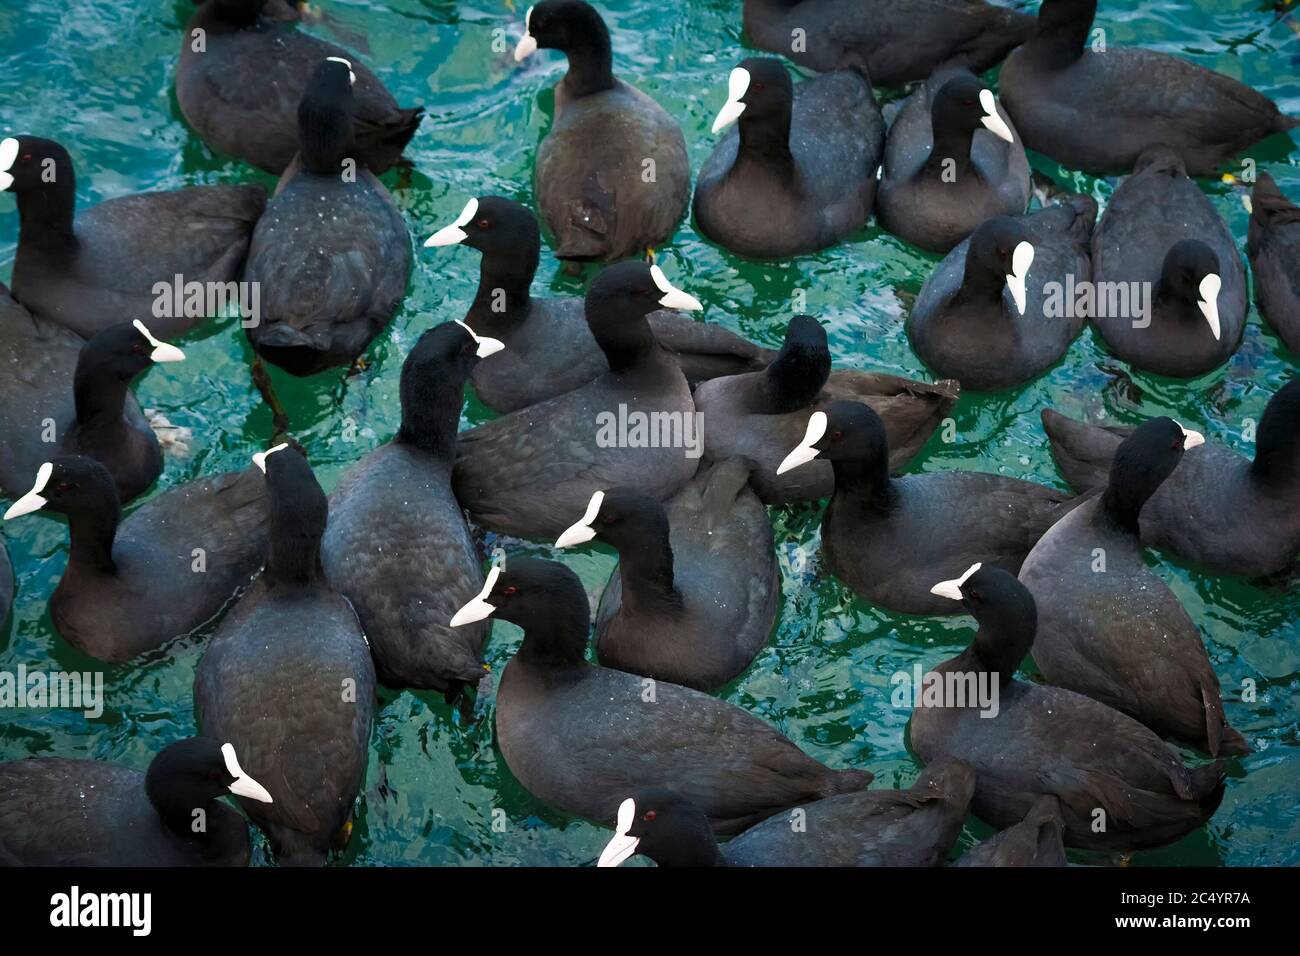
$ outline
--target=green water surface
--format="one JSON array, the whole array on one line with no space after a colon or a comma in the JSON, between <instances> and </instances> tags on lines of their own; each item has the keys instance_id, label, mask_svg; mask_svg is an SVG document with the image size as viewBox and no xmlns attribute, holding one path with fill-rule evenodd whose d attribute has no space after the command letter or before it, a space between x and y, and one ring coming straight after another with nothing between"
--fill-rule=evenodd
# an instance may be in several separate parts
<instances>
[{"instance_id":1,"label":"green water surface","mask_svg":"<svg viewBox=\"0 0 1300 956\"><path fill-rule=\"evenodd\" d=\"M60 140L74 156L80 204L147 190L205 183L271 180L237 161L214 155L188 130L175 103L171 82L189 0L6 0L0 6L0 134L40 134ZM509 53L521 31L524 6L399 0L321 0L329 20L307 28L359 51L404 105L423 104L429 112L409 150L414 175L386 174L417 242L455 218L470 196L497 192L531 205L531 169L565 60L546 50L517 66ZM890 706L891 674L950 658L971 636L971 619L906 618L868 607L826 574L817 555L821 505L773 509L785 600L772 644L722 696L768 721L833 767L868 767L881 787L908 785L919 769L903 744L909 711ZM579 864L596 857L609 832L558 813L533 800L508 771L492 743L493 690L485 681L473 715L454 712L436 695L384 692L352 842L343 859L355 864ZM1227 796L1211 823L1171 847L1134 855L1137 864L1255 865L1300 863L1300 622L1300 596L1190 572L1154 555L1152 561L1200 626L1225 692L1229 720L1255 745L1255 753L1231 761ZM989 396L963 396L954 413L955 440L935 436L912 469L979 469L1065 486L1053 466L1037 413L1044 407L1127 422L1165 413L1248 455L1250 430L1272 393L1292 375L1295 362L1252 309L1243 345L1226 367L1190 383L1134 373L1139 398L1109 371L1121 368L1086 330L1060 366L1027 387ZM873 226L826 252L773 264L746 262L705 241L687 221L659 252L669 278L705 302L705 316L768 346L778 346L799 291L827 327L836 364L928 379L902 332L906 309L938 257L916 251ZM2 527L19 585L13 617L0 634L0 669L105 670L106 708L100 720L69 711L0 710L0 761L41 754L114 760L142 769L166 743L195 733L191 690L205 635L188 637L146 662L105 667L71 649L52 629L45 605L66 564L65 523L33 516ZM418 251L412 288L398 317L370 348L368 370L350 379L335 371L302 381L277 373L276 385L327 492L348 464L393 435L399 420L398 379L402 359L423 329L462 316L477 284L479 255L456 248ZM694 171L712 149L711 120L724 99L727 72L745 55L738 0L600 2L612 32L616 73L656 98L683 126ZM271 415L250 383L246 337L228 320L183 341L189 361L151 370L136 388L141 402L193 431L188 454L169 456L156 492L211 472L242 468L271 434ZM1135 43L1181 55L1245 81L1300 116L1300 36L1257 0L1104 0L1098 22L1110 44ZM1300 160L1283 137L1249 153L1293 199L1300 199ZM1246 220L1239 186L1202 182L1244 251ZM1104 202L1116 186L1030 155L1036 171ZM561 555L597 597L615 561L604 551ZM13 198L0 193L0 277L8 279L19 226ZM564 276L546 249L534 292L579 295L584 281ZM519 630L497 622L486 654L495 677L518 646ZM470 397L465 425L491 416ZM1079 862L1113 864L1115 856L1071 854ZM972 818L963 846L989 832ZM1255 703L1239 699L1247 678L1259 688ZM259 835L255 863L270 860Z\"/></svg>"}]
</instances>

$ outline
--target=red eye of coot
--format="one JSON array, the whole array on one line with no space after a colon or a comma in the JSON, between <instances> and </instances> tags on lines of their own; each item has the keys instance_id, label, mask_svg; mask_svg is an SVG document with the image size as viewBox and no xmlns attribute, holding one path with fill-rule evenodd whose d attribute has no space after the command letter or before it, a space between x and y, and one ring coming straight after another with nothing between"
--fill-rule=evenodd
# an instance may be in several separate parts
<instances>
[{"instance_id":1,"label":"red eye of coot","mask_svg":"<svg viewBox=\"0 0 1300 956\"><path fill-rule=\"evenodd\" d=\"M65 492L71 489L72 486L69 483L60 481L55 486L55 490L61 492Z\"/></svg>"},{"instance_id":2,"label":"red eye of coot","mask_svg":"<svg viewBox=\"0 0 1300 956\"><path fill-rule=\"evenodd\" d=\"M655 820L657 815L656 811L652 810L645 812L643 820L647 822L651 822Z\"/></svg>"},{"instance_id":3,"label":"red eye of coot","mask_svg":"<svg viewBox=\"0 0 1300 956\"><path fill-rule=\"evenodd\" d=\"M481 229L485 229L489 228L491 224L489 220L484 218L477 221L477 226Z\"/></svg>"},{"instance_id":4,"label":"red eye of coot","mask_svg":"<svg viewBox=\"0 0 1300 956\"><path fill-rule=\"evenodd\" d=\"M502 593L506 596L514 595L517 591L517 587L512 585L505 588Z\"/></svg>"},{"instance_id":5,"label":"red eye of coot","mask_svg":"<svg viewBox=\"0 0 1300 956\"><path fill-rule=\"evenodd\" d=\"M615 516L610 515L606 515L601 518L602 523L608 525L613 524L617 520Z\"/></svg>"},{"instance_id":6,"label":"red eye of coot","mask_svg":"<svg viewBox=\"0 0 1300 956\"><path fill-rule=\"evenodd\" d=\"M831 437L833 441L838 441L842 439L843 435L842 431L837 430L832 433Z\"/></svg>"}]
</instances>

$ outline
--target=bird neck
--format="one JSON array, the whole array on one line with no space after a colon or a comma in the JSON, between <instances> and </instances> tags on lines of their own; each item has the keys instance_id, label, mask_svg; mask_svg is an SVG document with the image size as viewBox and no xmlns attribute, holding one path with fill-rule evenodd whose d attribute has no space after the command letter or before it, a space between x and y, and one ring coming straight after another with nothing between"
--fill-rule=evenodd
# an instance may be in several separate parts
<instances>
[{"instance_id":1,"label":"bird neck","mask_svg":"<svg viewBox=\"0 0 1300 956\"><path fill-rule=\"evenodd\" d=\"M790 114L788 110L779 116L748 120L743 114L738 121L739 141L735 167L757 165L771 172L777 172L793 179L795 166L789 143L791 124Z\"/></svg>"},{"instance_id":2,"label":"bird neck","mask_svg":"<svg viewBox=\"0 0 1300 956\"><path fill-rule=\"evenodd\" d=\"M40 188L26 189L16 195L20 222L19 244L35 246L43 249L74 251L78 245L74 227L75 207L75 175L70 164L58 163L51 181L42 183Z\"/></svg>"},{"instance_id":3,"label":"bird neck","mask_svg":"<svg viewBox=\"0 0 1300 956\"><path fill-rule=\"evenodd\" d=\"M120 504L105 501L103 506L68 514L70 546L69 551L69 565L74 564L108 574L116 574L116 566L112 556L112 551L120 516Z\"/></svg>"},{"instance_id":4,"label":"bird neck","mask_svg":"<svg viewBox=\"0 0 1300 956\"><path fill-rule=\"evenodd\" d=\"M673 552L670 545L667 521L663 520L663 528L646 528L636 535L635 543L618 547L620 577L623 595L623 605L630 610L673 613L683 610L683 597L675 585Z\"/></svg>"},{"instance_id":5,"label":"bird neck","mask_svg":"<svg viewBox=\"0 0 1300 956\"><path fill-rule=\"evenodd\" d=\"M77 424L83 430L112 427L121 423L129 383L110 371L85 362L79 362L74 373L74 400Z\"/></svg>"}]
</instances>

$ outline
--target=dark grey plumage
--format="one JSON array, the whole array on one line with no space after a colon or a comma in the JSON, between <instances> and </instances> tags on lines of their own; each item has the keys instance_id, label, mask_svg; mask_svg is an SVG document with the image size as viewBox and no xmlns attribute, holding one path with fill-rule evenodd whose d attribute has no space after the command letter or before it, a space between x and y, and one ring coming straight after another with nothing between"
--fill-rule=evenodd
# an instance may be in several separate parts
<instances>
[{"instance_id":1,"label":"dark grey plumage","mask_svg":"<svg viewBox=\"0 0 1300 956\"><path fill-rule=\"evenodd\" d=\"M269 547L265 573L219 626L196 669L194 691L197 723L205 734L232 743L242 768L270 792L273 803L242 798L245 811L268 835L280 865L323 865L332 846L344 844L342 829L349 819L364 777L375 698L375 674L367 642L351 605L325 583L318 554L328 512L327 501L304 457L294 448L285 448L265 456L270 517Z\"/></svg>"},{"instance_id":2,"label":"dark grey plumage","mask_svg":"<svg viewBox=\"0 0 1300 956\"><path fill-rule=\"evenodd\" d=\"M803 315L791 319L781 352L761 371L717 378L695 388L695 406L705 422L705 459L712 462L740 456L756 463L750 483L764 503L773 505L829 497L835 488L831 463L817 460L778 476L775 469L804 435L810 413L840 400L857 400L869 405L883 421L889 446L889 469L900 470L918 453L957 401L958 383L946 380L931 384L886 374L849 369L833 369L825 330L814 317Z\"/></svg>"},{"instance_id":3,"label":"dark grey plumage","mask_svg":"<svg viewBox=\"0 0 1300 956\"><path fill-rule=\"evenodd\" d=\"M393 440L367 455L347 471L331 495L329 524L322 543L322 560L329 583L352 602L370 643L379 681L387 686L435 689L449 695L483 677L480 653L489 629L485 624L452 630L447 624L454 611L482 588L480 557L450 483L464 385L475 360L476 341L459 325L444 323L423 334L408 356L402 369L402 426Z\"/></svg>"},{"instance_id":4,"label":"dark grey plumage","mask_svg":"<svg viewBox=\"0 0 1300 956\"><path fill-rule=\"evenodd\" d=\"M186 121L213 150L237 157L275 175L284 171L298 151L297 116L299 102L317 65L329 56L347 59L356 77L357 106L353 126L364 165L379 174L399 162L403 149L413 136L423 115L422 108L402 109L377 76L349 51L264 15L265 0L206 0L187 22L175 78L177 99ZM202 50L196 48L195 30L204 31Z\"/></svg>"},{"instance_id":5,"label":"dark grey plumage","mask_svg":"<svg viewBox=\"0 0 1300 956\"><path fill-rule=\"evenodd\" d=\"M739 102L745 105L734 129L726 134L700 169L693 202L695 220L704 235L735 253L761 258L782 258L826 248L865 226L876 194L876 174L884 144L884 124L869 81L856 71L843 71L810 79L793 86L784 64L771 58L748 58L740 64L750 81Z\"/></svg>"},{"instance_id":6,"label":"dark grey plumage","mask_svg":"<svg viewBox=\"0 0 1300 956\"><path fill-rule=\"evenodd\" d=\"M1212 175L1236 155L1266 136L1295 127L1300 121L1284 116L1270 100L1241 82L1178 57L1137 47L1107 45L1104 50L1093 49L1092 27L1098 0L1043 0L1034 35L1008 56L999 76L999 91L1027 146L1071 168L1098 175L1128 172L1145 150L1157 144L1171 145L1194 176Z\"/></svg>"},{"instance_id":7,"label":"dark grey plumage","mask_svg":"<svg viewBox=\"0 0 1300 956\"><path fill-rule=\"evenodd\" d=\"M926 764L953 757L970 763L978 774L971 811L990 824L1003 829L1019 823L1044 794L1059 797L1064 823L1064 845L1097 850L1132 850L1167 845L1197 828L1212 816L1224 796L1224 773L1218 762L1190 770L1156 734L1137 721L1097 701L1065 689L1016 680L1014 675L1033 644L1037 625L1033 596L1011 575L998 568L982 568L960 585L962 604L980 625L970 647L930 672L945 680L987 680L998 684L997 713L993 716L977 705L960 706L946 694L942 705L917 706L910 721L909 746Z\"/></svg>"},{"instance_id":8,"label":"dark grey plumage","mask_svg":"<svg viewBox=\"0 0 1300 956\"><path fill-rule=\"evenodd\" d=\"M1062 839L1063 825L1059 801L1055 796L1047 795L1038 799L1021 822L1007 828L977 844L961 856L953 865L959 867L1066 867L1068 863Z\"/></svg>"},{"instance_id":9,"label":"dark grey plumage","mask_svg":"<svg viewBox=\"0 0 1300 956\"><path fill-rule=\"evenodd\" d=\"M1208 198L1190 178L1179 156L1161 145L1145 153L1112 196L1092 238L1093 281L1103 289L1108 282L1130 290L1145 284L1150 290L1150 316L1139 316L1130 299L1129 309L1106 306L1092 321L1111 351L1137 368L1175 377L1199 376L1220 366L1236 351L1244 332L1247 304L1245 273L1234 238ZM1202 310L1199 286L1209 271L1219 275L1222 284L1216 298L1220 331L1217 339Z\"/></svg>"},{"instance_id":10,"label":"dark grey plumage","mask_svg":"<svg viewBox=\"0 0 1300 956\"><path fill-rule=\"evenodd\" d=\"M1251 214L1248 227L1247 252L1253 278L1255 302L1260 312L1291 352L1300 354L1300 208L1286 198L1268 173L1259 170L1251 196Z\"/></svg>"},{"instance_id":11,"label":"dark grey plumage","mask_svg":"<svg viewBox=\"0 0 1300 956\"><path fill-rule=\"evenodd\" d=\"M1142 542L1211 573L1262 577L1283 572L1295 565L1300 549L1300 394L1300 381L1292 380L1273 396L1256 430L1255 453L1253 460L1212 442L1188 450L1171 476L1155 491L1139 516ZM1046 409L1041 415L1059 470L1068 482L1080 493L1105 487L1112 458L1131 428L1085 424Z\"/></svg>"},{"instance_id":12,"label":"dark grey plumage","mask_svg":"<svg viewBox=\"0 0 1300 956\"><path fill-rule=\"evenodd\" d=\"M744 0L743 21L746 34L758 47L790 58L802 66L823 72L851 68L865 69L877 86L898 86L908 81L925 79L940 63L959 62L980 73L1002 60L1008 52L1031 34L1036 24L1032 16L978 0Z\"/></svg>"},{"instance_id":13,"label":"dark grey plumage","mask_svg":"<svg viewBox=\"0 0 1300 956\"><path fill-rule=\"evenodd\" d=\"M496 699L496 739L511 773L532 795L565 811L611 826L622 800L641 787L663 785L700 806L716 833L736 833L779 811L823 797L865 789L873 777L861 770L831 770L807 755L789 739L745 711L701 692L586 663L585 652L590 621L586 595L575 573L560 564L520 557L510 559L485 600L493 606L492 615L523 627L524 643L503 671Z\"/></svg>"},{"instance_id":14,"label":"dark grey plumage","mask_svg":"<svg viewBox=\"0 0 1300 956\"><path fill-rule=\"evenodd\" d=\"M11 284L13 296L38 317L60 323L86 338L109 325L146 317L152 334L168 340L212 317L168 314L167 302L174 298L172 284L179 273L187 283L229 283L238 278L254 225L266 206L265 190L259 185L208 185L144 193L107 200L79 212L75 210L75 173L67 150L53 141L22 135L12 174L19 207L20 231ZM166 283L165 300L154 288L159 283Z\"/></svg>"},{"instance_id":15,"label":"dark grey plumage","mask_svg":"<svg viewBox=\"0 0 1300 956\"><path fill-rule=\"evenodd\" d=\"M1022 384L1047 370L1062 358L1087 321L1066 299L1069 284L1090 282L1090 238L1097 211L1096 201L1078 194L1022 217L999 217L987 220L943 259L926 280L906 320L906 329L916 352L937 375L958 379L966 389L995 390ZM1006 280L1013 270L1013 256L1019 242L1030 242L1034 256L1026 277L1025 311L1022 315Z\"/></svg>"},{"instance_id":16,"label":"dark grey plumage","mask_svg":"<svg viewBox=\"0 0 1300 956\"><path fill-rule=\"evenodd\" d=\"M997 105L998 115L1015 141L1008 142L981 124L986 110L981 98L986 85L964 68L948 66L940 68L899 106L890 119L876 201L877 221L882 228L922 249L946 253L989 217L1023 214L1030 197L1030 173L1023 145L1003 108Z\"/></svg>"},{"instance_id":17,"label":"dark grey plumage","mask_svg":"<svg viewBox=\"0 0 1300 956\"><path fill-rule=\"evenodd\" d=\"M111 477L101 464L83 456L55 456L51 475L40 495L47 501L42 509L67 515L70 541L68 564L50 599L50 615L57 633L79 650L104 662L122 662L154 649L210 620L259 568L265 553L266 517L263 483L255 469L200 478L155 496L122 520Z\"/></svg>"}]
</instances>

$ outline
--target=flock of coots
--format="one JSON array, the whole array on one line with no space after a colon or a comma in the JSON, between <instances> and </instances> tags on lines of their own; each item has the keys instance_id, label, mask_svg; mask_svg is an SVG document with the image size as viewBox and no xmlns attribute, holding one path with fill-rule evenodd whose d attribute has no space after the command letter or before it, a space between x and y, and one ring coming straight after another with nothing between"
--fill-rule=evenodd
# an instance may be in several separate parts
<instances>
[{"instance_id":1,"label":"flock of coots","mask_svg":"<svg viewBox=\"0 0 1300 956\"><path fill-rule=\"evenodd\" d=\"M73 160L56 140L20 134L0 142L0 186L17 196L19 231L11 288L0 293L0 478L9 520L57 513L67 518L67 566L48 600L54 630L84 655L127 663L213 623L194 675L196 735L163 748L144 773L110 763L42 757L0 764L0 861L7 864L246 865L252 852L246 820L220 799L232 794L283 865L323 864L346 843L365 776L379 687L472 699L496 618L521 627L524 640L496 683L494 737L510 773L536 800L615 830L598 862L615 866L638 852L663 865L945 865L970 814L1002 831L959 858L959 866L1065 865L1065 847L1123 853L1173 842L1206 822L1222 801L1227 760L1253 747L1229 721L1199 626L1147 559L1151 547L1209 574L1285 580L1300 553L1300 379L1272 395L1249 460L1165 416L1128 428L1079 422L1043 408L1042 425L1070 493L990 472L905 469L957 402L958 392L1017 389L1057 364L1089 321L1118 361L1183 380L1221 367L1241 344L1250 290L1234 237L1193 178L1222 173L1246 147L1300 125L1252 88L1180 58L1096 39L1096 0L1043 0L1037 16L974 0L744 0L748 42L774 55L744 58L717 91L716 148L694 175L678 120L618 76L605 20L584 0L546 0L526 10L514 60L560 51L569 62L536 156L533 210L504 196L477 195L423 244L478 251L480 284L462 319L434 323L404 356L397 433L351 465L327 497L289 428L264 362L300 376L359 365L406 296L415 257L407 225L378 173L410 167L402 151L422 130L423 109L403 107L353 53L311 35L284 0L201 0L185 28L174 84L184 120L211 149L281 177L271 196L258 185L202 186L128 196L77 209ZM824 499L823 567L864 601L903 615L972 615L978 628L918 689L907 742L924 769L908 789L873 788L866 768L825 766L761 718L714 695L751 666L775 632L782 590L769 508ZM654 260L690 208L702 235L743 258L777 260L825 249L875 223L913 246L942 255L906 318L907 335L935 383L835 366L823 324L796 314L776 352L688 314L702 309ZM129 506L162 471L161 423L143 414L129 385L155 365L186 359L174 340L229 320L202 307L158 308L157 285L173 280L259 292L243 324L277 428L243 471L209 475ZM1253 182L1248 248L1256 305L1289 349L1300 349L1300 213L1262 168ZM616 549L619 561L594 612L577 574L561 563L512 552L509 540ZM1085 195L1041 195L1026 150L1087 173L1125 176L1104 209ZM599 262L583 299L532 296L544 236L572 272ZM466 384L498 417L459 432ZM0 619L12 604L12 572L0 546ZM1126 309L1099 309L1105 287L1132 290ZM1171 742L1212 758L1188 766ZM882 111L876 88L900 90Z\"/></svg>"}]
</instances>

